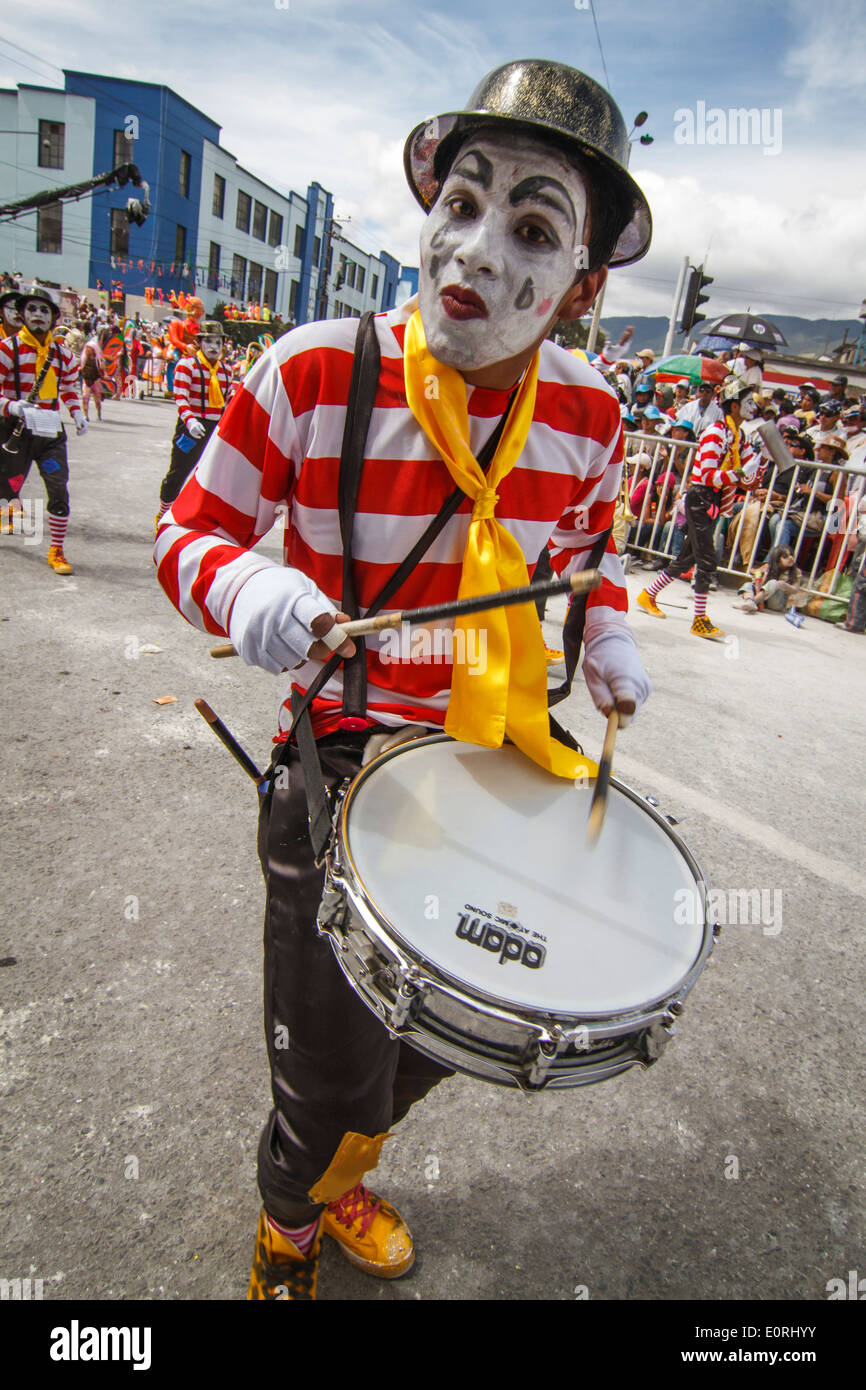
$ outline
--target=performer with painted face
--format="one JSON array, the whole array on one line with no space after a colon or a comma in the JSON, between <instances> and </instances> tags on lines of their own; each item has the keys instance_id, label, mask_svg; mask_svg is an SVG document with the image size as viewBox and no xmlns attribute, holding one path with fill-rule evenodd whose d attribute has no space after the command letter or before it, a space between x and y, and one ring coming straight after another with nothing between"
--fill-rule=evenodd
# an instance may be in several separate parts
<instances>
[{"instance_id":1,"label":"performer with painted face","mask_svg":"<svg viewBox=\"0 0 866 1390\"><path fill-rule=\"evenodd\" d=\"M288 669L295 692L305 692L334 652L344 659L313 702L311 736L328 790L355 774L372 752L432 729L492 749L508 738L549 774L571 779L595 768L549 721L544 642L533 603L457 619L487 634L487 668L395 657L371 636L360 649L339 634L342 621L371 607L397 570L405 575L388 594L384 612L525 584L544 544L559 576L597 564L603 581L587 603L585 678L598 710L633 715L651 690L626 619L627 593L610 531L623 467L617 397L599 373L545 338L556 318L577 319L591 306L611 266L637 261L648 249L652 229L646 200L625 169L627 134L619 109L595 81L559 63L531 60L507 64L486 77L465 108L416 127L406 143L405 165L410 188L424 210L419 299L358 323L345 319L307 324L282 337L245 378L194 476L160 526L155 551L160 581L182 614L209 632L228 634L245 661L275 673ZM329 1234L355 1266L381 1277L397 1277L413 1264L413 1239L398 1212L363 1185L391 1126L450 1071L390 1034L348 985L314 923L324 880L309 838L304 781L288 693L280 714L281 747L260 814L259 851L266 882L265 1013L274 1105L259 1148L260 1215L249 1298L314 1298L321 1234ZM282 512L286 518L282 566L252 550ZM362 462L356 503L340 485L352 457ZM443 519L434 542L430 518Z\"/></svg>"},{"instance_id":2,"label":"performer with painted face","mask_svg":"<svg viewBox=\"0 0 866 1390\"><path fill-rule=\"evenodd\" d=\"M733 488L754 482L761 459L741 429L742 422L753 418L756 413L752 387L735 376L728 376L720 393L720 404L725 413L724 420L713 423L702 433L685 500L686 540L678 556L660 572L647 589L640 591L636 601L642 610L655 617L667 617L656 601L661 589L695 565L694 612L691 634L713 640L722 638L725 634L713 624L706 613L707 595L716 566L714 539L715 522L724 509L726 491L733 501Z\"/></svg>"},{"instance_id":3,"label":"performer with painted face","mask_svg":"<svg viewBox=\"0 0 866 1390\"><path fill-rule=\"evenodd\" d=\"M36 284L30 290L16 294L14 304L23 324L14 336L0 341L0 415L11 427L2 446L0 470L0 500L3 504L2 529L13 530L13 512L20 509L19 495L31 463L35 462L45 484L50 535L48 561L54 572L67 575L73 573L63 551L70 509L68 487L69 474L65 431L60 416L61 399L71 414L80 436L87 428L78 393L78 363L69 349L54 339L52 331L62 314L56 291Z\"/></svg>"},{"instance_id":4,"label":"performer with painted face","mask_svg":"<svg viewBox=\"0 0 866 1390\"><path fill-rule=\"evenodd\" d=\"M224 411L231 382L230 373L222 359L223 331L219 321L205 321L201 323L200 346L195 355L183 356L174 371L174 394L178 407L178 417L172 443L170 466L163 480L160 491L160 509L155 519L157 530L161 519L169 509L201 456Z\"/></svg>"}]
</instances>

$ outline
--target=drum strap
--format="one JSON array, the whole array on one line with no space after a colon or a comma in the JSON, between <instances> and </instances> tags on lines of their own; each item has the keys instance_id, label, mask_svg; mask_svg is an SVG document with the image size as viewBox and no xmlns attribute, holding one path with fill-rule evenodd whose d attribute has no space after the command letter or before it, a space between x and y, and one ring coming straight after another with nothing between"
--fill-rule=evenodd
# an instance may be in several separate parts
<instances>
[{"instance_id":1,"label":"drum strap","mask_svg":"<svg viewBox=\"0 0 866 1390\"><path fill-rule=\"evenodd\" d=\"M580 655L585 625L587 593L572 598L563 629L563 645L565 657L566 680L559 686L548 691L548 707L559 703L569 695ZM612 527L600 536L591 552L586 568L598 568L605 553ZM580 751L580 747L567 732L550 715L552 735Z\"/></svg>"},{"instance_id":2,"label":"drum strap","mask_svg":"<svg viewBox=\"0 0 866 1390\"><path fill-rule=\"evenodd\" d=\"M342 610L355 619L359 614L352 570L352 545L355 513L366 442L379 376L380 356L372 310L367 312L359 322L341 454L338 490L343 562ZM361 640L355 657L345 661L336 652L328 659L303 696L294 690L291 699L293 725L303 771L308 805L310 835L317 861L321 858L331 833L331 816L309 713L311 703L343 661L343 717L366 718L366 644ZM366 610L367 618L376 615L406 580L467 495L458 487L452 492L417 542ZM478 457L478 464L486 471L498 446L515 393L511 394L505 411ZM275 769L289 760L289 739L274 762Z\"/></svg>"}]
</instances>

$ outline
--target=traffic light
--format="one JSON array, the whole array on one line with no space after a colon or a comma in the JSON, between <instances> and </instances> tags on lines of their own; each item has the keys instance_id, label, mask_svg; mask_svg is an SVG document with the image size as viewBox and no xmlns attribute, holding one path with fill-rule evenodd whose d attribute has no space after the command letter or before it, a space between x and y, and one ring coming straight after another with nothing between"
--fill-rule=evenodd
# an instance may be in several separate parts
<instances>
[{"instance_id":1,"label":"traffic light","mask_svg":"<svg viewBox=\"0 0 866 1390\"><path fill-rule=\"evenodd\" d=\"M709 299L709 295L700 293L703 288L713 282L713 277L704 276L702 266L691 268L687 284L681 322L681 330L687 334L695 325L705 319L706 315L697 312L698 308Z\"/></svg>"}]
</instances>

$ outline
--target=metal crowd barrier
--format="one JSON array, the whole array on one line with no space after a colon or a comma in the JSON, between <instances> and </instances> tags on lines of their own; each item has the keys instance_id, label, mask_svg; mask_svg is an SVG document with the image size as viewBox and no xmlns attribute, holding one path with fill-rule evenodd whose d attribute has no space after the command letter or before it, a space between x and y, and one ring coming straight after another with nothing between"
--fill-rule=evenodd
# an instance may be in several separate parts
<instances>
[{"instance_id":1,"label":"metal crowd barrier","mask_svg":"<svg viewBox=\"0 0 866 1390\"><path fill-rule=\"evenodd\" d=\"M765 499L754 499L750 492L734 503L739 510L729 518L720 517L715 530L717 570L744 580L769 551L789 519L797 523L796 533L789 542L804 579L802 587L815 596L831 597L837 578L857 544L858 504L866 492L866 465L843 463L831 466L798 460L782 506L770 502L779 468L774 463ZM649 479L639 512L630 526L626 547L629 552L658 559L673 559L674 518L664 538L665 514L687 488L698 443L673 441L653 435L629 432L624 435L628 478L626 498L643 476ZM740 532L746 507L760 507L755 533L744 561L740 547ZM675 488L666 480L659 495L654 516L651 509L655 496L655 479L673 470L680 476ZM838 537L830 589L817 589L818 578L825 574ZM793 501L800 498L801 473L810 486L804 508L793 510ZM650 467L636 472L633 459L640 451L650 455ZM810 560L800 560L811 540L816 542ZM649 522L652 530L641 545L636 542ZM809 527L809 517L823 518L819 527ZM831 492L829 503L816 498L816 494ZM771 505L779 520L771 527ZM725 563L725 548L730 544L730 563ZM738 552L742 566L735 563ZM804 565L811 565L806 575Z\"/></svg>"}]
</instances>

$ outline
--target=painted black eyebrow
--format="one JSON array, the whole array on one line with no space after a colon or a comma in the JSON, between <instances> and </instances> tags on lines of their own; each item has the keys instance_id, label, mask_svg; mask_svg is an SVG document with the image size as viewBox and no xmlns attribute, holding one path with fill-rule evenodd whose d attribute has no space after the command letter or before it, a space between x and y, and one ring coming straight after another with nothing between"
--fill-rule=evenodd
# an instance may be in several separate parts
<instances>
[{"instance_id":1,"label":"painted black eyebrow","mask_svg":"<svg viewBox=\"0 0 866 1390\"><path fill-rule=\"evenodd\" d=\"M532 176L523 180L513 188L508 198L513 207L521 202L530 200L543 203L569 217L573 226L576 226L576 216L572 200L568 191L558 180L545 176ZM547 186L559 191L563 196L567 205L563 207L559 201L540 191Z\"/></svg>"},{"instance_id":2,"label":"painted black eyebrow","mask_svg":"<svg viewBox=\"0 0 866 1390\"><path fill-rule=\"evenodd\" d=\"M492 186L493 176L493 164L480 150L472 149L464 152L457 163L450 172L455 175L459 174L470 181L477 182L488 192ZM478 167L475 171L461 167L464 160L472 156L478 161Z\"/></svg>"}]
</instances>

